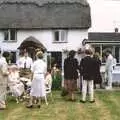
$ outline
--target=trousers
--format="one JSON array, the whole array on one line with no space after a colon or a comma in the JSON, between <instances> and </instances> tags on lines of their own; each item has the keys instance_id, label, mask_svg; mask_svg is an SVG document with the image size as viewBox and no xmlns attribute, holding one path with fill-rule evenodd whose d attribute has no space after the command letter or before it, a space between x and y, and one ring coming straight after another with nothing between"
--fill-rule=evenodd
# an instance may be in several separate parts
<instances>
[{"instance_id":1,"label":"trousers","mask_svg":"<svg viewBox=\"0 0 120 120\"><path fill-rule=\"evenodd\" d=\"M94 99L94 93L93 80L83 80L82 83L82 100L85 101L86 101L86 96L88 91L88 93L90 98L89 97L90 101L93 101Z\"/></svg>"}]
</instances>

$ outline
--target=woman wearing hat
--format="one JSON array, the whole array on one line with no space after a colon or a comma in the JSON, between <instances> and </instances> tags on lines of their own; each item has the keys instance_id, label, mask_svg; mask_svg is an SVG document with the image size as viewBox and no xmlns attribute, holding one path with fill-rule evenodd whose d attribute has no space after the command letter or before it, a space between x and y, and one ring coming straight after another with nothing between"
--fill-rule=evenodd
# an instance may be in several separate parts
<instances>
[{"instance_id":1,"label":"woman wearing hat","mask_svg":"<svg viewBox=\"0 0 120 120\"><path fill-rule=\"evenodd\" d=\"M31 87L30 96L31 96L29 104L28 103L27 107L30 108L33 106L32 100L33 102L33 98L37 98L38 102L39 100L38 105L38 107L40 107L41 101L41 97L45 97L46 93L45 92L45 74L47 70L47 64L48 63L44 62L43 57L43 53L42 51L38 51L36 55L37 59L33 64L32 68L31 69L33 75L32 75L33 77L31 78L33 78Z\"/></svg>"},{"instance_id":2,"label":"woman wearing hat","mask_svg":"<svg viewBox=\"0 0 120 120\"><path fill-rule=\"evenodd\" d=\"M10 89L10 90L12 93L16 98L16 102L19 103L19 99L20 97L24 92L24 85L20 80L20 78L18 68L16 65L11 65L9 69L8 81L8 85Z\"/></svg>"}]
</instances>

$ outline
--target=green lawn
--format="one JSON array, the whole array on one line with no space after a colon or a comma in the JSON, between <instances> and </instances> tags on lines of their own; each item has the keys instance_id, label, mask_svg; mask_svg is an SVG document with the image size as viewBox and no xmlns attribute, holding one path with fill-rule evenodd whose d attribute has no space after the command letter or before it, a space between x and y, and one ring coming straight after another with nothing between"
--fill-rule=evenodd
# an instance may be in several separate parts
<instances>
[{"instance_id":1,"label":"green lawn","mask_svg":"<svg viewBox=\"0 0 120 120\"><path fill-rule=\"evenodd\" d=\"M54 100L53 104L50 99L49 101L49 105L47 107L43 101L42 106L39 110L39 108L35 108L29 109L25 108L25 104L23 102L18 104L12 99L10 97L8 100L8 107L6 110L2 111L0 111L0 120L120 120L120 91L97 91L95 92L95 96L96 102L94 103L90 103L88 102L84 104L79 102L80 96L81 95L77 94L77 100L76 102L72 102L66 101L60 96L60 91L54 91L53 94Z\"/></svg>"}]
</instances>

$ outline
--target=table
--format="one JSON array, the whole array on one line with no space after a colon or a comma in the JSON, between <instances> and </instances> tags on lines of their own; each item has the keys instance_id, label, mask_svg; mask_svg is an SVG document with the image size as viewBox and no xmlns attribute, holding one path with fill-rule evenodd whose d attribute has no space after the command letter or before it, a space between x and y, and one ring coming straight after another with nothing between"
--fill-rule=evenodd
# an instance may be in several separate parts
<instances>
[{"instance_id":1,"label":"table","mask_svg":"<svg viewBox=\"0 0 120 120\"><path fill-rule=\"evenodd\" d=\"M115 83L116 82L120 83L120 67L116 67L113 71L113 78L112 82ZM105 81L105 66L101 66L100 73L101 71L102 80L104 84Z\"/></svg>"}]
</instances>

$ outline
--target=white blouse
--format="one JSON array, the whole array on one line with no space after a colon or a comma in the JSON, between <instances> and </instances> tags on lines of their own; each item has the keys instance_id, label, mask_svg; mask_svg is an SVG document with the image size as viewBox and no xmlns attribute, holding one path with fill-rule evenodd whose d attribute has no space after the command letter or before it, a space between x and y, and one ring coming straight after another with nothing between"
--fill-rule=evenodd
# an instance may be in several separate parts
<instances>
[{"instance_id":1,"label":"white blouse","mask_svg":"<svg viewBox=\"0 0 120 120\"><path fill-rule=\"evenodd\" d=\"M33 64L31 68L31 70L34 74L37 73L35 74L40 73L41 73L45 74L47 70L47 63L40 59L36 60Z\"/></svg>"}]
</instances>

